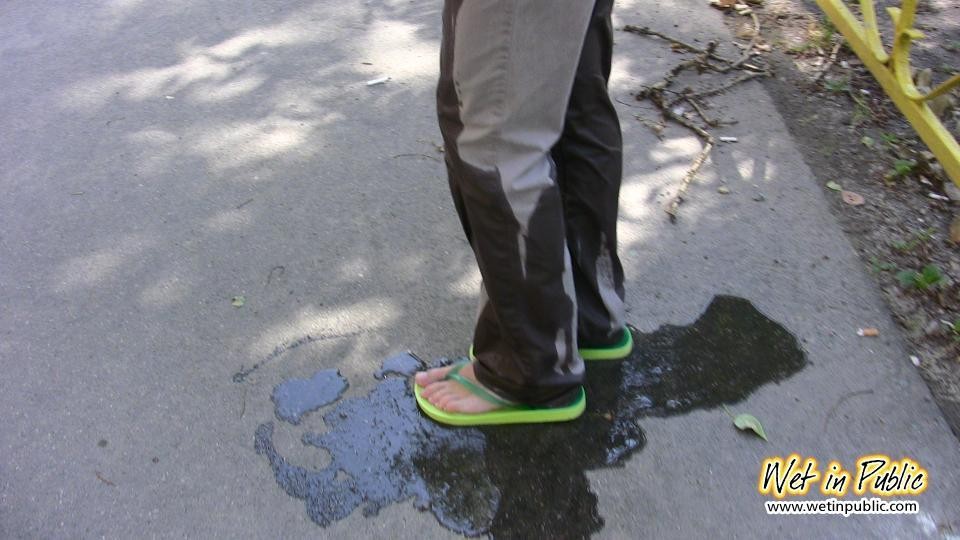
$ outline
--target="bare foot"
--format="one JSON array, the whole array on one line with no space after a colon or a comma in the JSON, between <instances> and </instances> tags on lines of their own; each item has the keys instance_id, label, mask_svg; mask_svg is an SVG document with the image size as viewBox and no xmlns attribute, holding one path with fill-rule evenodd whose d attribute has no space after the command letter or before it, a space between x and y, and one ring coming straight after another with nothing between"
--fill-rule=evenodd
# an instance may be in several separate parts
<instances>
[{"instance_id":1,"label":"bare foot","mask_svg":"<svg viewBox=\"0 0 960 540\"><path fill-rule=\"evenodd\" d=\"M423 388L421 396L437 407L445 411L470 414L477 414L500 409L501 407L475 395L456 381L443 379L454 366L441 367L422 372L418 372L415 376L415 382ZM459 372L461 376L482 387L475 377L472 363L463 367Z\"/></svg>"}]
</instances>

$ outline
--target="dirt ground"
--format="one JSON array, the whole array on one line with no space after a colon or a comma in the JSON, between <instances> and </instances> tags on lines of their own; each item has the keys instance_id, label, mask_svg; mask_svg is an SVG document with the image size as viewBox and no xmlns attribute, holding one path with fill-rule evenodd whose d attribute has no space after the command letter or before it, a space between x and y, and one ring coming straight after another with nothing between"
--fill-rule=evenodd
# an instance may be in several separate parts
<instances>
[{"instance_id":1,"label":"dirt ground","mask_svg":"<svg viewBox=\"0 0 960 540\"><path fill-rule=\"evenodd\" d=\"M960 190L955 190L930 154L853 53L841 44L842 40L813 2L798 0L767 0L762 5L750 4L761 26L760 40L764 60L774 75L763 80L806 159L832 203L832 207L860 255L865 267L875 278L896 320L902 325L913 347L913 362L920 369L956 435L960 438L960 248L951 239L951 221L960 214ZM928 37L914 47L913 64L918 70L929 67L935 83L946 79L960 67L960 1L942 0L921 3L916 24ZM730 10L726 19L745 45L751 36L749 19ZM960 133L960 110L949 106L940 117L954 134ZM878 16L889 44L889 18L881 11ZM862 196L862 205L849 204L842 191Z\"/></svg>"}]
</instances>

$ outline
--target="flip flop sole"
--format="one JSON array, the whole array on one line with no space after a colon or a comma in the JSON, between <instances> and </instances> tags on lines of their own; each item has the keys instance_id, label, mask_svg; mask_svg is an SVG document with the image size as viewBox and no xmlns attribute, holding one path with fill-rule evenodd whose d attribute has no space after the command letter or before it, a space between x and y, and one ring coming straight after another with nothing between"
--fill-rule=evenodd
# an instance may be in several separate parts
<instances>
[{"instance_id":1,"label":"flip flop sole","mask_svg":"<svg viewBox=\"0 0 960 540\"><path fill-rule=\"evenodd\" d=\"M621 342L613 346L601 348L581 348L577 349L584 361L621 360L629 356L633 349L634 343L629 328L625 327L624 330L625 335ZM474 353L473 346L471 345L468 352L469 357L472 361L476 360Z\"/></svg>"},{"instance_id":2,"label":"flip flop sole","mask_svg":"<svg viewBox=\"0 0 960 540\"><path fill-rule=\"evenodd\" d=\"M609 347L597 348L583 348L579 349L581 357L586 361L620 360L629 356L633 349L634 344L630 330L624 327L624 337L620 343Z\"/></svg>"},{"instance_id":3,"label":"flip flop sole","mask_svg":"<svg viewBox=\"0 0 960 540\"><path fill-rule=\"evenodd\" d=\"M565 407L547 408L517 408L501 409L485 413L471 414L449 412L439 409L421 396L422 388L418 385L414 385L414 392L418 405L427 416L440 423L455 426L475 426L543 423L569 421L577 418L584 412L586 403L585 392L581 386L579 395L573 403Z\"/></svg>"}]
</instances>

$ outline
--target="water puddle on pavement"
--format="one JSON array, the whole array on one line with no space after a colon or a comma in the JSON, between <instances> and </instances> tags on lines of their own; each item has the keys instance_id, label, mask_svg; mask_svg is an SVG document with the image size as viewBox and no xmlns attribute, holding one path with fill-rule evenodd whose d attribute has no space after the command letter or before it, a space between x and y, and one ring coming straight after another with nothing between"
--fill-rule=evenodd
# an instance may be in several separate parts
<instances>
[{"instance_id":1,"label":"water puddle on pavement","mask_svg":"<svg viewBox=\"0 0 960 540\"><path fill-rule=\"evenodd\" d=\"M645 436L638 422L645 416L666 416L737 402L762 385L782 380L802 369L806 358L794 336L739 297L717 296L696 322L687 326L664 326L649 334L634 332L636 347L630 358L620 362L588 363L587 410L579 420L560 424L466 428L446 428L419 414L407 377L421 366L412 354L389 358L377 375L382 380L367 396L343 399L328 397L323 419L328 429L322 433L303 433L302 444L330 452L331 462L322 470L308 469L287 461L273 443L274 422L262 423L255 432L255 451L266 457L280 486L291 496L304 500L309 517L322 527L344 518L360 506L364 516L373 517L384 506L412 499L417 508L430 511L442 526L462 534L507 538L530 537L585 538L600 530L604 523L585 471L622 466L628 457L644 448ZM324 370L312 379L330 384L329 396L338 396L347 383L334 370ZM309 402L311 407L319 407L316 400L288 397L298 403ZM286 389L313 388L299 383Z\"/></svg>"}]
</instances>

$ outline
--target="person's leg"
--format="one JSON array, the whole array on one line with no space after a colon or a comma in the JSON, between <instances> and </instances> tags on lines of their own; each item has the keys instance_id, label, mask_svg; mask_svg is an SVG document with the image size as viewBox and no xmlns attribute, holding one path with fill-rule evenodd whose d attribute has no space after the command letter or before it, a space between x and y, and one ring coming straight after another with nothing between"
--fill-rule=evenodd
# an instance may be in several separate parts
<instances>
[{"instance_id":1,"label":"person's leg","mask_svg":"<svg viewBox=\"0 0 960 540\"><path fill-rule=\"evenodd\" d=\"M578 393L585 372L576 348L576 302L570 261L565 239L562 205L555 179L556 169L548 153L561 134L567 104L593 3L579 0L446 0L444 8L444 34L441 53L441 73L437 92L439 121L444 140L451 192L461 221L475 253L485 289L473 340L476 363L460 371L500 396L529 405L565 405ZM465 394L453 381L434 382L443 371L418 375L418 384L425 383L424 395L433 403L454 411L481 412L483 403L465 402Z\"/></svg>"},{"instance_id":2,"label":"person's leg","mask_svg":"<svg viewBox=\"0 0 960 540\"><path fill-rule=\"evenodd\" d=\"M617 113L608 95L607 84L610 75L613 40L611 17L613 0L597 0L582 49L567 111L563 133L551 152L558 169L557 181L562 194L567 241L572 261L578 309L578 340L580 348L612 345L622 339L625 321L623 269L617 254L617 227L618 201L622 170L622 138Z\"/></svg>"}]
</instances>

